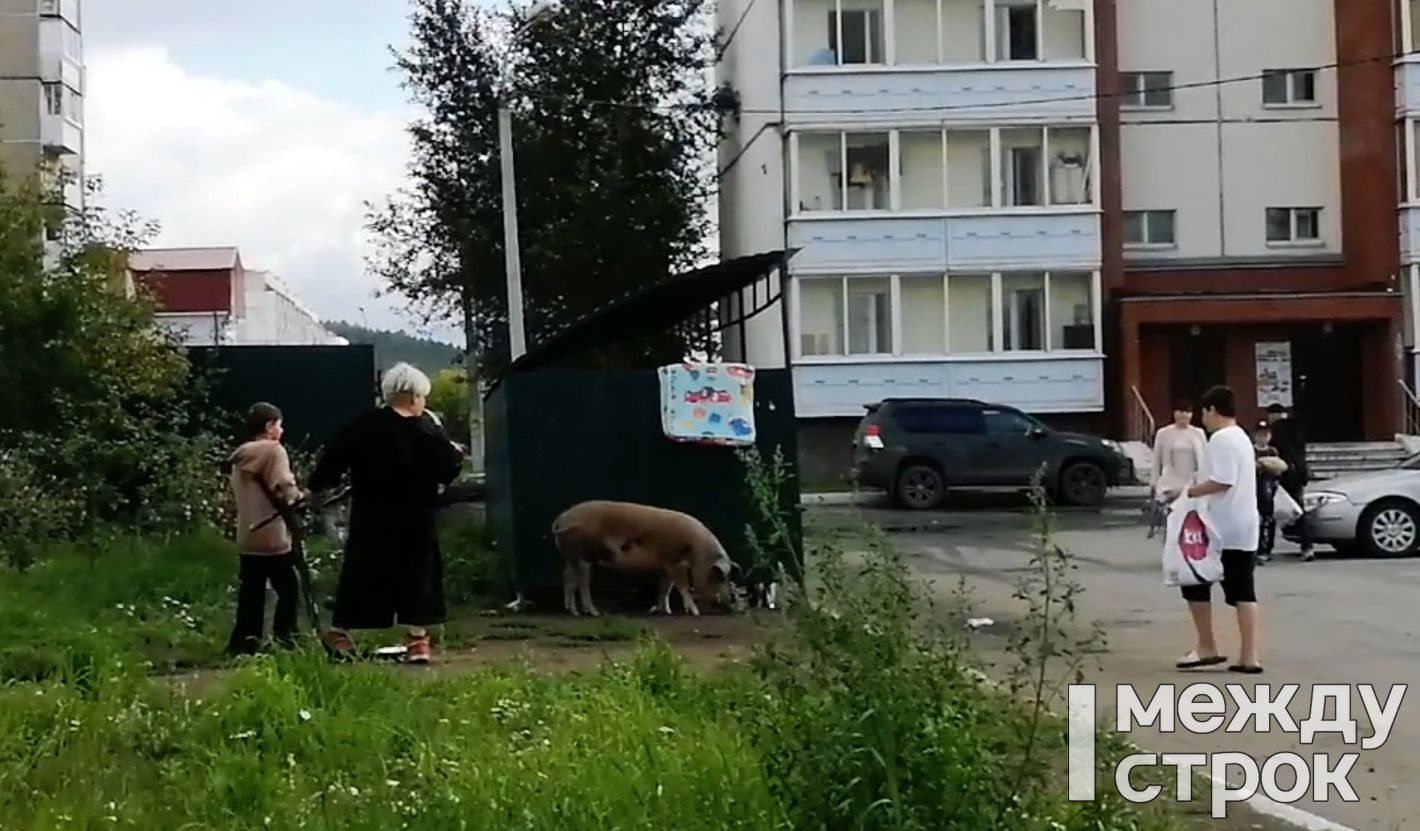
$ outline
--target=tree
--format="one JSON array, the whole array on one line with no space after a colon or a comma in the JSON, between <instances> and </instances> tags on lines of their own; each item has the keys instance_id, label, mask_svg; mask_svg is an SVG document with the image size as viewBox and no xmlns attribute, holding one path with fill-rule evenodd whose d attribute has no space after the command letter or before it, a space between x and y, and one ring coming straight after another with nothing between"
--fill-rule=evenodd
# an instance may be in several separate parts
<instances>
[{"instance_id":1,"label":"tree","mask_svg":"<svg viewBox=\"0 0 1420 831\"><path fill-rule=\"evenodd\" d=\"M91 528L95 523L116 523L139 529L200 520L217 509L220 485L212 458L213 444L201 435L200 386L180 348L156 326L149 301L123 291L129 255L154 229L128 213L111 214L98 206L99 181L87 182L89 208L68 214L39 186L40 177L13 178L0 171L0 549L16 566L26 566L33 548L49 537ZM46 251L46 231L59 239Z\"/></svg>"},{"instance_id":2,"label":"tree","mask_svg":"<svg viewBox=\"0 0 1420 831\"><path fill-rule=\"evenodd\" d=\"M469 441L469 396L465 371L457 369L445 369L432 376L432 388L427 403L428 407L439 415L450 435L457 441L464 442Z\"/></svg>"},{"instance_id":3,"label":"tree","mask_svg":"<svg viewBox=\"0 0 1420 831\"><path fill-rule=\"evenodd\" d=\"M498 101L506 100L513 113L527 330L530 346L612 300L695 264L705 253L709 176L705 163L719 135L708 80L714 57L707 0L566 0L550 15L527 23L522 8L500 15L476 9L462 0L415 0L411 20L414 45L398 57L397 66L412 97L426 112L410 129L414 150L409 186L371 214L370 226L380 245L373 265L388 287L438 317L466 311L466 329L486 371L498 371L506 361L506 301L497 127ZM643 366L680 359L688 348L702 346L677 329L624 349L587 358L600 365ZM499 40L498 25L514 34Z\"/></svg>"}]
</instances>

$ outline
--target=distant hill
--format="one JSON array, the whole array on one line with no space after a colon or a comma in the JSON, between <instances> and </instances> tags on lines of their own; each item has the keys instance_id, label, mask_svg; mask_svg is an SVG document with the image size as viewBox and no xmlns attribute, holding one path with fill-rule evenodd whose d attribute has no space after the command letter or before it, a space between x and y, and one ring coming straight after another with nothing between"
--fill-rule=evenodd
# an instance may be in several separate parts
<instances>
[{"instance_id":1,"label":"distant hill","mask_svg":"<svg viewBox=\"0 0 1420 831\"><path fill-rule=\"evenodd\" d=\"M452 345L429 339L412 336L402 332L369 329L356 324L340 321L324 323L327 328L355 344L372 344L374 348L377 366L384 369L398 362L407 362L421 369L431 376L441 370L456 365L461 359L462 351Z\"/></svg>"}]
</instances>

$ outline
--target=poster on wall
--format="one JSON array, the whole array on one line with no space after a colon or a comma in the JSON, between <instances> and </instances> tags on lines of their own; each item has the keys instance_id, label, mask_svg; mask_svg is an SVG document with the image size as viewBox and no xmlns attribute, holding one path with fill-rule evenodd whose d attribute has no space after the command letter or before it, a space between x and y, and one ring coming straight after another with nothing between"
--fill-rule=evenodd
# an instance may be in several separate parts
<instances>
[{"instance_id":1,"label":"poster on wall","mask_svg":"<svg viewBox=\"0 0 1420 831\"><path fill-rule=\"evenodd\" d=\"M1257 398L1259 408L1265 408L1277 403L1290 409L1293 405L1291 342L1256 342L1255 347L1255 355Z\"/></svg>"}]
</instances>

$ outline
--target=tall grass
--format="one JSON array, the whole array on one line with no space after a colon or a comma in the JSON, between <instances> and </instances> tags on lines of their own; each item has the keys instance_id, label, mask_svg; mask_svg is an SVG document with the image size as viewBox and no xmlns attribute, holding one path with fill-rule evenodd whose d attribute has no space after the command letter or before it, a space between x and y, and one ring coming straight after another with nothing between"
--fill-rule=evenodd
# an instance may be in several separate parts
<instances>
[{"instance_id":1,"label":"tall grass","mask_svg":"<svg viewBox=\"0 0 1420 831\"><path fill-rule=\"evenodd\" d=\"M821 544L812 557L814 580L793 586L790 633L749 664L712 674L689 671L663 643L645 642L632 661L582 677L553 676L522 667L414 674L381 665L332 666L313 653L262 656L183 691L151 670L214 657L229 620L232 553L219 537L198 534L159 545L130 541L54 554L25 575L0 576L0 669L8 680L0 686L0 828L625 829L766 829L1114 831L1173 828L1172 818L1112 799L1077 806L1063 800L1061 723L977 682L962 639L927 624L901 557L882 537L860 539L861 553Z\"/></svg>"}]
</instances>

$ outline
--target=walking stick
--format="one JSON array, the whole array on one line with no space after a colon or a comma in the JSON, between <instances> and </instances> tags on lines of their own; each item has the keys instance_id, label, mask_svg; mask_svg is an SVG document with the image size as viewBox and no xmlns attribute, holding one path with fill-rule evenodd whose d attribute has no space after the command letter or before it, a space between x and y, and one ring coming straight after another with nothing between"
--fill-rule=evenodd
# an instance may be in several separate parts
<instances>
[{"instance_id":1,"label":"walking stick","mask_svg":"<svg viewBox=\"0 0 1420 831\"><path fill-rule=\"evenodd\" d=\"M322 636L318 606L314 596L313 580L304 550L304 527L300 521L297 510L308 506L309 502L306 498L289 503L282 500L259 478L253 477L272 505L274 512L259 522L252 525L248 531L256 532L279 519L284 521L292 538L292 550L309 621L317 641L329 650ZM318 510L323 510L347 498L350 490L345 487L318 505Z\"/></svg>"}]
</instances>

